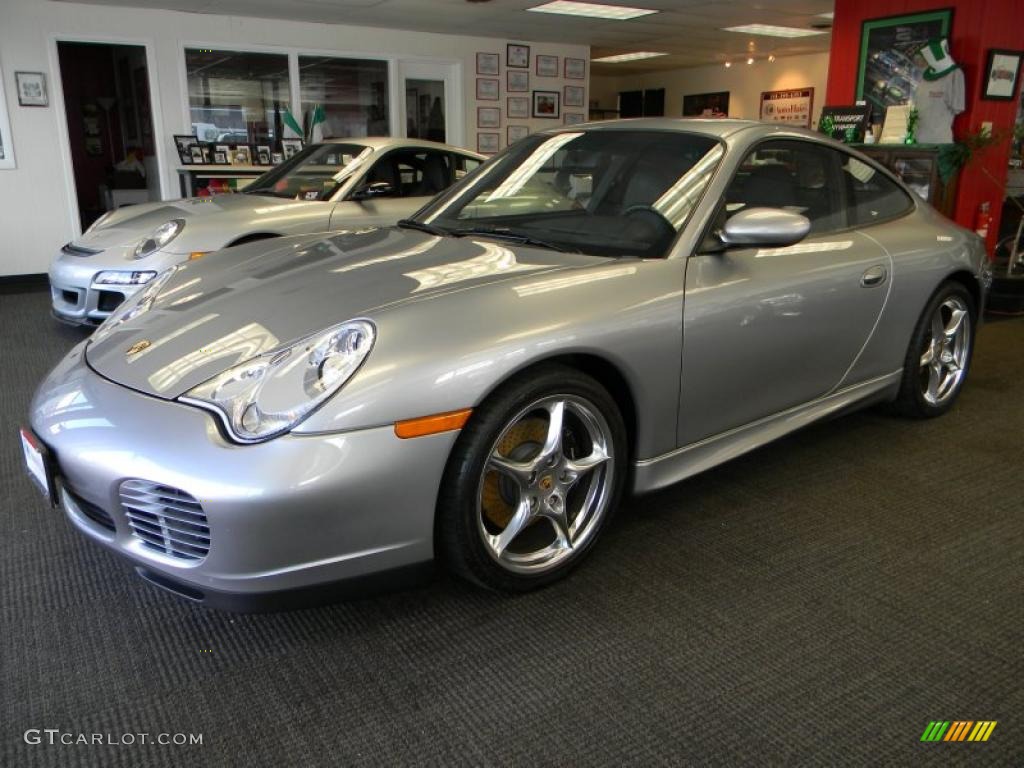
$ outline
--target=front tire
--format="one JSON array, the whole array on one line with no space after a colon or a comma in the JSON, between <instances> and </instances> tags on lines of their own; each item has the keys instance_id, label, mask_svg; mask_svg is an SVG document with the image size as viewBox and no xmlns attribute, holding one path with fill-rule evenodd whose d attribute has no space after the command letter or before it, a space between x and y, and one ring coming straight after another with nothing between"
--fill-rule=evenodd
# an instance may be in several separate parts
<instances>
[{"instance_id":1,"label":"front tire","mask_svg":"<svg viewBox=\"0 0 1024 768\"><path fill-rule=\"evenodd\" d=\"M905 360L900 392L895 404L898 413L909 418L930 418L944 414L951 408L959 395L967 375L973 350L977 311L973 297L963 285L952 280L942 284L929 301L916 326Z\"/></svg>"},{"instance_id":2,"label":"front tire","mask_svg":"<svg viewBox=\"0 0 1024 768\"><path fill-rule=\"evenodd\" d=\"M619 502L627 465L626 432L621 414L614 400L598 382L574 369L559 365L546 365L507 382L477 408L456 442L443 476L436 521L436 542L439 555L453 571L483 586L502 591L521 592L538 588L565 576L591 550Z\"/></svg>"}]
</instances>

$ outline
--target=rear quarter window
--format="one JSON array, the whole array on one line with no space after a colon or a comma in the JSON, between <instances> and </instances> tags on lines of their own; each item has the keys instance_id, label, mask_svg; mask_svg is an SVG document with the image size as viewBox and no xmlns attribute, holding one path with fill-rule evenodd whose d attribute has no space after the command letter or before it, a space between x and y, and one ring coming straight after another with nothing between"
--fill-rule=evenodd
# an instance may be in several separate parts
<instances>
[{"instance_id":1,"label":"rear quarter window","mask_svg":"<svg viewBox=\"0 0 1024 768\"><path fill-rule=\"evenodd\" d=\"M843 176L847 191L849 224L857 226L863 226L896 218L909 212L913 206L913 202L909 195L883 173L872 166L849 155L843 165Z\"/></svg>"}]
</instances>

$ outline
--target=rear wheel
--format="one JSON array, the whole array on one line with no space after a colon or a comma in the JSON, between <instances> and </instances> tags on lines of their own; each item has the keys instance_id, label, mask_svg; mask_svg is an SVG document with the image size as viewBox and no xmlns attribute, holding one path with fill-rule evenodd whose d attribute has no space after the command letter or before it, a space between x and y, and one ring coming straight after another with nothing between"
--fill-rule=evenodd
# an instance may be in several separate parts
<instances>
[{"instance_id":1,"label":"rear wheel","mask_svg":"<svg viewBox=\"0 0 1024 768\"><path fill-rule=\"evenodd\" d=\"M625 471L625 426L615 402L596 381L570 368L551 366L506 384L478 408L458 439L445 472L439 501L437 535L438 550L452 570L484 586L505 591L527 591L563 577L592 548L618 501Z\"/></svg>"},{"instance_id":2,"label":"rear wheel","mask_svg":"<svg viewBox=\"0 0 1024 768\"><path fill-rule=\"evenodd\" d=\"M927 418L941 415L951 408L961 390L969 368L973 347L976 313L974 301L969 291L959 283L948 282L940 286L927 305L914 332L905 362L900 393L896 403L897 410L903 415L915 418Z\"/></svg>"}]
</instances>

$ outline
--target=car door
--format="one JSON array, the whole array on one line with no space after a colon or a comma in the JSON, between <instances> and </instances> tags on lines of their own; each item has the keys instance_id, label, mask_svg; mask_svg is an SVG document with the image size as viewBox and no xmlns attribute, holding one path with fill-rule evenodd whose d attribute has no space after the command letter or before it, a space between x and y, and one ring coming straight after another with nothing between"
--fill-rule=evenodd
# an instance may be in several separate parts
<instances>
[{"instance_id":1,"label":"car door","mask_svg":"<svg viewBox=\"0 0 1024 768\"><path fill-rule=\"evenodd\" d=\"M765 207L786 208L806 215L812 224L808 237L793 246L771 248L714 248L717 239L711 234L688 262L685 281L684 340L677 432L679 444L684 446L827 395L839 385L869 338L885 303L892 270L889 255L870 238L848 227L841 154L818 142L789 139L763 142L748 154L726 191L714 226L721 227L729 216L744 208Z\"/></svg>"}]
</instances>

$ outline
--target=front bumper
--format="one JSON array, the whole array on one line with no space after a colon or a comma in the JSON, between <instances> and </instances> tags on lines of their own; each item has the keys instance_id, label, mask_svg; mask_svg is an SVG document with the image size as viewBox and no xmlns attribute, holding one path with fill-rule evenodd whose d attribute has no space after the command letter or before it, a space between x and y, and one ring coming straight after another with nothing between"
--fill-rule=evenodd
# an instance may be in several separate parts
<instances>
[{"instance_id":1,"label":"front bumper","mask_svg":"<svg viewBox=\"0 0 1024 768\"><path fill-rule=\"evenodd\" d=\"M192 407L147 396L107 381L87 367L83 359L84 343L78 346L43 383L32 406L31 427L54 455L62 508L79 531L131 561L146 578L179 594L215 605L248 609L281 602L272 599L288 592L412 568L432 560L434 507L443 469L457 432L407 440L398 439L391 425L344 433L300 436L289 434L262 444L241 446L226 441L211 415ZM209 553L198 559L182 559L154 548L134 531L120 494L123 481L136 478L185 492L200 503L209 529Z\"/></svg>"}]
</instances>

